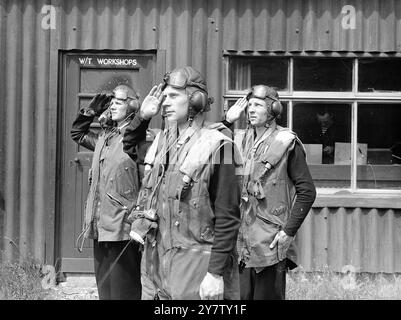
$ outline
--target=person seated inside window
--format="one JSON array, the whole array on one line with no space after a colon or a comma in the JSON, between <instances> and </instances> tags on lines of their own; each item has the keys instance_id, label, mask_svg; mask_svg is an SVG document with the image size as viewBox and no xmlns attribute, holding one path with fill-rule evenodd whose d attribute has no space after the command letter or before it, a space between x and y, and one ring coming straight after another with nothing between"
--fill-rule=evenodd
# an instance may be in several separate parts
<instances>
[{"instance_id":1,"label":"person seated inside window","mask_svg":"<svg viewBox=\"0 0 401 320\"><path fill-rule=\"evenodd\" d=\"M337 136L337 132L336 128L334 124L334 115L326 108L316 113L316 121L310 126L307 141L303 141L306 143L322 144L322 164L334 164L334 150L335 142L338 141Z\"/></svg>"}]
</instances>

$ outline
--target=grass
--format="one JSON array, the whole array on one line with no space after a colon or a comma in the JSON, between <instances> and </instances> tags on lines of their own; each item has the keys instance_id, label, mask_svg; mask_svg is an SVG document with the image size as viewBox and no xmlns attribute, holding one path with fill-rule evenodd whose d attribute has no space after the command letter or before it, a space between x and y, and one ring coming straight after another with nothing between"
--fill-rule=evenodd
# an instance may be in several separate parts
<instances>
[{"instance_id":1,"label":"grass","mask_svg":"<svg viewBox=\"0 0 401 320\"><path fill-rule=\"evenodd\" d=\"M350 273L346 274L332 271L327 268L323 271L310 273L301 270L288 272L286 298L290 300L397 300L401 299L401 275L391 274L386 274Z\"/></svg>"},{"instance_id":2,"label":"grass","mask_svg":"<svg viewBox=\"0 0 401 320\"><path fill-rule=\"evenodd\" d=\"M41 269L41 265L33 262L26 262L22 263L4 263L0 264L0 300L41 300L45 298L48 290L43 289L41 284L42 278Z\"/></svg>"},{"instance_id":3,"label":"grass","mask_svg":"<svg viewBox=\"0 0 401 320\"><path fill-rule=\"evenodd\" d=\"M332 271L327 267L321 272L306 272L297 267L296 271L289 271L287 278L287 286L286 299L291 300L385 300L401 299L401 275L395 274L385 274L351 273L346 274ZM41 271L42 265L32 262L25 262L23 263L0 263L0 300L33 300L56 299L73 299L70 297L52 297L53 291L42 287L43 275ZM88 298L79 292L72 298L77 299L86 299Z\"/></svg>"}]
</instances>

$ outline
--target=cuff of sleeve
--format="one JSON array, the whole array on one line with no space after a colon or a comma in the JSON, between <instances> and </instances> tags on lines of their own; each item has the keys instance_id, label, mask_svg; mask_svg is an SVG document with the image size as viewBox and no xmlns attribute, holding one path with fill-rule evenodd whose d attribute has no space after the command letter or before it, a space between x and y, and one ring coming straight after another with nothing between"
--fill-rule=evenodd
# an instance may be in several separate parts
<instances>
[{"instance_id":1,"label":"cuff of sleeve","mask_svg":"<svg viewBox=\"0 0 401 320\"><path fill-rule=\"evenodd\" d=\"M228 128L229 128L234 124L230 122L229 122L225 119L222 120L223 125L224 125Z\"/></svg>"},{"instance_id":2,"label":"cuff of sleeve","mask_svg":"<svg viewBox=\"0 0 401 320\"><path fill-rule=\"evenodd\" d=\"M133 231L135 232L143 238L148 234L151 229L153 229L157 228L157 224L154 222L143 217L144 218L139 218L133 221L131 225L131 231Z\"/></svg>"},{"instance_id":3,"label":"cuff of sleeve","mask_svg":"<svg viewBox=\"0 0 401 320\"><path fill-rule=\"evenodd\" d=\"M222 275L223 275L226 264L227 259L229 255L229 253L222 253L214 252L212 251L209 263L208 272L213 274Z\"/></svg>"},{"instance_id":4,"label":"cuff of sleeve","mask_svg":"<svg viewBox=\"0 0 401 320\"><path fill-rule=\"evenodd\" d=\"M148 122L149 124L150 120L149 118L149 120L145 119L140 116L139 111L135 117L134 117L133 121L133 125L136 127L143 123Z\"/></svg>"},{"instance_id":5,"label":"cuff of sleeve","mask_svg":"<svg viewBox=\"0 0 401 320\"><path fill-rule=\"evenodd\" d=\"M296 233L295 231L294 233L294 231L287 228L287 226L283 228L283 231L289 236L294 237Z\"/></svg>"},{"instance_id":6,"label":"cuff of sleeve","mask_svg":"<svg viewBox=\"0 0 401 320\"><path fill-rule=\"evenodd\" d=\"M139 110L136 114L135 118L136 118L141 122L150 122L152 118L148 119L143 118L140 113Z\"/></svg>"}]
</instances>

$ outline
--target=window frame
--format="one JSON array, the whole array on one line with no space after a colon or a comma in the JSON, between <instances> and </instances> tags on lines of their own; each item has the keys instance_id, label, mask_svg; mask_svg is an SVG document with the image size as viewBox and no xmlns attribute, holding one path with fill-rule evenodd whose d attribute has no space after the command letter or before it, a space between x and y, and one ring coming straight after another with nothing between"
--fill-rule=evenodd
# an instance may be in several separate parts
<instances>
[{"instance_id":1,"label":"window frame","mask_svg":"<svg viewBox=\"0 0 401 320\"><path fill-rule=\"evenodd\" d=\"M254 58L262 58L285 57L289 59L288 69L288 90L284 91L278 91L280 99L287 102L287 122L289 128L293 129L293 113L294 103L301 102L316 102L347 103L351 105L351 167L350 186L347 188L317 188L318 194L323 195L334 195L339 192L341 193L346 192L352 194L372 194L397 196L401 196L401 191L396 189L378 189L358 188L357 166L357 149L358 105L361 103L387 103L392 104L397 103L401 104L401 92L358 92L358 63L360 58L396 58L401 59L401 54L383 54L373 55L369 54L331 53L298 54L278 53L242 53L223 51L223 64L224 68L223 77L223 85L224 93L222 99L225 113L228 108L228 101L238 99L246 94L247 90L229 90L229 61L231 57ZM341 92L325 91L293 91L294 85L293 81L294 77L294 58L327 58L347 58L352 59L353 63L352 78L352 91ZM396 204L400 208L401 202Z\"/></svg>"}]
</instances>

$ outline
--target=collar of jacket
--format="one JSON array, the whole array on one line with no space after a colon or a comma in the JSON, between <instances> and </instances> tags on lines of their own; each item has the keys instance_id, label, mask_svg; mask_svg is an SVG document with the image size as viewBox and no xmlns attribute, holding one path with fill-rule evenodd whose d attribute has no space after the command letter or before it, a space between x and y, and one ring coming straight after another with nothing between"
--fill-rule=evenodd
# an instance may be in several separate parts
<instances>
[{"instance_id":1,"label":"collar of jacket","mask_svg":"<svg viewBox=\"0 0 401 320\"><path fill-rule=\"evenodd\" d=\"M124 130L123 129L130 123L130 119L127 119L123 121L121 125L117 127L117 129L119 133L123 133Z\"/></svg>"}]
</instances>

